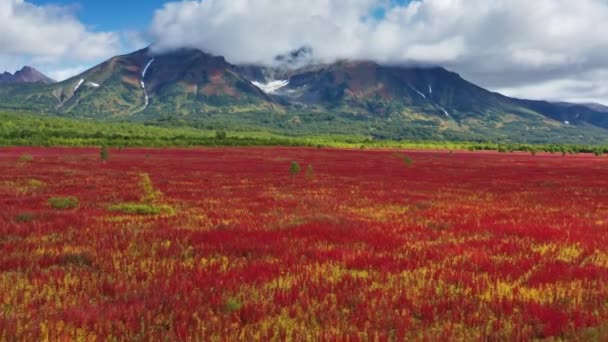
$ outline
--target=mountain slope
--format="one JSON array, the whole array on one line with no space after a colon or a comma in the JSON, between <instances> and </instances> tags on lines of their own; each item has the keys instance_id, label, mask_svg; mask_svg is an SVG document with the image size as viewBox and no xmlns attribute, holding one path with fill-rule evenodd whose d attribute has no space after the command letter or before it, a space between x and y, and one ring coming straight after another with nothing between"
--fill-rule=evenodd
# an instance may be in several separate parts
<instances>
[{"instance_id":1,"label":"mountain slope","mask_svg":"<svg viewBox=\"0 0 608 342\"><path fill-rule=\"evenodd\" d=\"M52 84L56 82L40 72L34 68L28 66L24 66L21 70L18 71L13 74L6 72L0 74L0 85L11 84L30 83Z\"/></svg>"},{"instance_id":2,"label":"mountain slope","mask_svg":"<svg viewBox=\"0 0 608 342\"><path fill-rule=\"evenodd\" d=\"M282 81L285 86L274 90L273 94L291 103L336 109L354 110L361 114L380 116L411 111L415 111L447 117L463 118L469 116L483 116L490 111L498 109L503 112L505 108L520 106L509 98L487 91L464 80L457 74L438 67L434 68L399 67L384 66L371 62L340 62L334 64L296 70L282 76L287 78ZM279 81L255 79L258 83L265 85ZM264 74L281 75L281 71L272 73L258 72L254 74Z\"/></svg>"}]
</instances>

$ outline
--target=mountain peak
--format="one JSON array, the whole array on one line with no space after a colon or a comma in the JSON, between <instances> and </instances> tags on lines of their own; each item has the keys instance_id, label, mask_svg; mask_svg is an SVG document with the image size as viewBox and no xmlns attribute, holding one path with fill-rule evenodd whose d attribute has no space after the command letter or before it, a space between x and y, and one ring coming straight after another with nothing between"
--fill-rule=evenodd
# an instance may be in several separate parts
<instances>
[{"instance_id":1,"label":"mountain peak","mask_svg":"<svg viewBox=\"0 0 608 342\"><path fill-rule=\"evenodd\" d=\"M0 74L0 84L30 83L35 83L52 84L56 82L40 72L36 69L30 66L24 66L18 71L13 74L5 71L3 74Z\"/></svg>"}]
</instances>

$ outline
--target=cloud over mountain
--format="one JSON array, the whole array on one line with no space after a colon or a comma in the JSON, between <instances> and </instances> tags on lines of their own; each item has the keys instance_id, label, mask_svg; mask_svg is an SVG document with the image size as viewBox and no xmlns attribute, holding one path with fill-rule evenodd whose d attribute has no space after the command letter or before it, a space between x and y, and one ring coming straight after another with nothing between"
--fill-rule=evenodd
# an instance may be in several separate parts
<instances>
[{"instance_id":1,"label":"cloud over mountain","mask_svg":"<svg viewBox=\"0 0 608 342\"><path fill-rule=\"evenodd\" d=\"M577 87L569 86L568 90L587 92L570 94L570 98L608 99L608 91L598 83L596 75L608 69L608 37L604 33L608 28L608 2L601 0L495 0L431 0L400 2L393 0L311 0L307 1L293 0L206 0L168 3L156 12L151 28L157 49L168 49L180 47L194 47L225 56L233 63L249 63L270 62L277 55L301 46L312 46L316 58L328 61L339 59L368 59L389 63L420 63L439 64L455 69L483 85L496 89L528 89L529 96L551 98L557 96L551 91L564 88L550 83L576 79Z\"/></svg>"}]
</instances>

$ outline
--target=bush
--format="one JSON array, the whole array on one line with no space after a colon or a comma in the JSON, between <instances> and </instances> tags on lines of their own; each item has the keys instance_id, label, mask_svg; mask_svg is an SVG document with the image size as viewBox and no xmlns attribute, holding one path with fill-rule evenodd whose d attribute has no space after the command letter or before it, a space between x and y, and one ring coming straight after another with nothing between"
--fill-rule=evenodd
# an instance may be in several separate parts
<instances>
[{"instance_id":1,"label":"bush","mask_svg":"<svg viewBox=\"0 0 608 342\"><path fill-rule=\"evenodd\" d=\"M298 174L299 174L301 170L300 166L296 161L292 161L290 167L289 172L292 177L294 177Z\"/></svg>"},{"instance_id":2,"label":"bush","mask_svg":"<svg viewBox=\"0 0 608 342\"><path fill-rule=\"evenodd\" d=\"M69 265L80 266L86 266L90 267L93 263L93 258L90 254L86 253L68 253L60 256L58 261L60 265L69 266Z\"/></svg>"},{"instance_id":3,"label":"bush","mask_svg":"<svg viewBox=\"0 0 608 342\"><path fill-rule=\"evenodd\" d=\"M15 218L15 221L22 223L29 222L35 219L35 215L31 213L20 213L22 214L18 214Z\"/></svg>"},{"instance_id":4,"label":"bush","mask_svg":"<svg viewBox=\"0 0 608 342\"><path fill-rule=\"evenodd\" d=\"M225 303L224 308L227 313L231 313L239 311L242 307L243 305L241 302L234 298L229 298Z\"/></svg>"},{"instance_id":5,"label":"bush","mask_svg":"<svg viewBox=\"0 0 608 342\"><path fill-rule=\"evenodd\" d=\"M145 173L140 173L140 180L139 184L143 192L141 199L142 202L147 203L152 203L158 200L162 195L160 191L155 189L149 174Z\"/></svg>"},{"instance_id":6,"label":"bush","mask_svg":"<svg viewBox=\"0 0 608 342\"><path fill-rule=\"evenodd\" d=\"M125 214L148 215L157 215L163 213L173 213L173 209L166 205L156 205L133 203L122 203L109 206L107 209L112 212L120 212Z\"/></svg>"},{"instance_id":7,"label":"bush","mask_svg":"<svg viewBox=\"0 0 608 342\"><path fill-rule=\"evenodd\" d=\"M307 169L306 170L306 176L308 179L312 179L314 176L314 171L312 165L308 165Z\"/></svg>"},{"instance_id":8,"label":"bush","mask_svg":"<svg viewBox=\"0 0 608 342\"><path fill-rule=\"evenodd\" d=\"M53 208L60 210L77 208L79 204L79 200L75 197L53 197L48 200L49 205Z\"/></svg>"},{"instance_id":9,"label":"bush","mask_svg":"<svg viewBox=\"0 0 608 342\"><path fill-rule=\"evenodd\" d=\"M19 161L22 162L29 162L33 161L34 157L28 154L23 154L19 157Z\"/></svg>"},{"instance_id":10,"label":"bush","mask_svg":"<svg viewBox=\"0 0 608 342\"><path fill-rule=\"evenodd\" d=\"M109 152L107 147L106 146L102 146L100 152L100 159L103 161L107 161L109 158Z\"/></svg>"},{"instance_id":11,"label":"bush","mask_svg":"<svg viewBox=\"0 0 608 342\"><path fill-rule=\"evenodd\" d=\"M227 137L227 133L224 131L216 131L215 134L215 139L220 140L225 140Z\"/></svg>"},{"instance_id":12,"label":"bush","mask_svg":"<svg viewBox=\"0 0 608 342\"><path fill-rule=\"evenodd\" d=\"M396 157L402 160L404 164L408 167L412 167L414 163L413 159L407 155L403 154L398 154L397 152Z\"/></svg>"}]
</instances>

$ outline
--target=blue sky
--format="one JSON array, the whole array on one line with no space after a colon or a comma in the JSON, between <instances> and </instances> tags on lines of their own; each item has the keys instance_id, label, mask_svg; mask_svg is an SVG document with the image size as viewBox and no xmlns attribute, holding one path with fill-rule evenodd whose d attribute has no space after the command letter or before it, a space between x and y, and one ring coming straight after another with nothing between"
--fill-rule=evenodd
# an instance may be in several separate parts
<instances>
[{"instance_id":1,"label":"blue sky","mask_svg":"<svg viewBox=\"0 0 608 342\"><path fill-rule=\"evenodd\" d=\"M155 10L162 7L166 0L60 0L32 0L31 3L38 5L56 5L72 7L77 17L85 24L95 30L104 31L135 30L144 30L150 23L153 17Z\"/></svg>"},{"instance_id":2,"label":"blue sky","mask_svg":"<svg viewBox=\"0 0 608 342\"><path fill-rule=\"evenodd\" d=\"M162 7L166 0L148 0L144 1L140 0L32 0L31 3L38 5L47 5L49 4L73 7L76 15L87 25L96 30L107 31L130 30L142 30L146 28L152 20L155 10ZM405 5L413 0L390 0L393 5ZM373 13L376 17L380 18L384 16L384 10L379 8Z\"/></svg>"}]
</instances>

